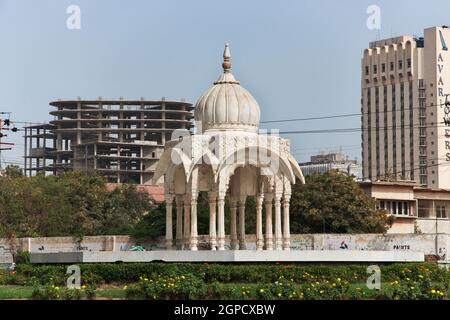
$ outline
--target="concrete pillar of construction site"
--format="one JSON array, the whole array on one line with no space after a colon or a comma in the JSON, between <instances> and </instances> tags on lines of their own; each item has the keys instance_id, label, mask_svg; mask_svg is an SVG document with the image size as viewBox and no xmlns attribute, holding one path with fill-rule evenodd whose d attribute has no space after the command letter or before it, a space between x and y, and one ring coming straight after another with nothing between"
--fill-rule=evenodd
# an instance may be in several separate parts
<instances>
[{"instance_id":1,"label":"concrete pillar of construction site","mask_svg":"<svg viewBox=\"0 0 450 320\"><path fill-rule=\"evenodd\" d=\"M77 129L76 138L77 144L80 144L82 140L81 125L81 101L78 101L77 104Z\"/></svg>"},{"instance_id":2,"label":"concrete pillar of construction site","mask_svg":"<svg viewBox=\"0 0 450 320\"><path fill-rule=\"evenodd\" d=\"M166 108L165 99L163 96L162 100L161 109L162 110L161 115L161 126L162 130L161 131L161 135L162 145L165 145L166 140L166 136L165 127L166 129L165 120L165 114Z\"/></svg>"},{"instance_id":3,"label":"concrete pillar of construction site","mask_svg":"<svg viewBox=\"0 0 450 320\"><path fill-rule=\"evenodd\" d=\"M28 138L27 136L28 130L25 126L24 131L25 131L24 140L24 173L26 177L27 175L27 152L28 154L27 143Z\"/></svg>"}]
</instances>

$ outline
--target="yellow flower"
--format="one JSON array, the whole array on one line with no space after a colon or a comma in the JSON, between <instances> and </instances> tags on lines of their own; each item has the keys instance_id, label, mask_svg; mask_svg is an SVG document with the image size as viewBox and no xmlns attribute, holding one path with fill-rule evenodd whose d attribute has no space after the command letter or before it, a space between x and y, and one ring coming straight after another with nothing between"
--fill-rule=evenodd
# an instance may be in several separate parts
<instances>
[{"instance_id":1,"label":"yellow flower","mask_svg":"<svg viewBox=\"0 0 450 320\"><path fill-rule=\"evenodd\" d=\"M324 292L324 290L320 290L320 294L323 294Z\"/></svg>"},{"instance_id":2,"label":"yellow flower","mask_svg":"<svg viewBox=\"0 0 450 320\"><path fill-rule=\"evenodd\" d=\"M278 297L281 297L283 295L280 293L278 293Z\"/></svg>"},{"instance_id":3,"label":"yellow flower","mask_svg":"<svg viewBox=\"0 0 450 320\"><path fill-rule=\"evenodd\" d=\"M55 290L59 290L59 287L55 287Z\"/></svg>"},{"instance_id":4,"label":"yellow flower","mask_svg":"<svg viewBox=\"0 0 450 320\"><path fill-rule=\"evenodd\" d=\"M126 290L128 287L126 284L123 288L123 290Z\"/></svg>"},{"instance_id":5,"label":"yellow flower","mask_svg":"<svg viewBox=\"0 0 450 320\"><path fill-rule=\"evenodd\" d=\"M432 289L431 292L431 293L435 294L433 293L436 293L436 290Z\"/></svg>"},{"instance_id":6,"label":"yellow flower","mask_svg":"<svg viewBox=\"0 0 450 320\"><path fill-rule=\"evenodd\" d=\"M341 278L337 278L337 281L340 282L341 280Z\"/></svg>"},{"instance_id":7,"label":"yellow flower","mask_svg":"<svg viewBox=\"0 0 450 320\"><path fill-rule=\"evenodd\" d=\"M82 287L82 289L86 289L86 285L82 285L81 289Z\"/></svg>"},{"instance_id":8,"label":"yellow flower","mask_svg":"<svg viewBox=\"0 0 450 320\"><path fill-rule=\"evenodd\" d=\"M259 293L264 293L264 289L261 288L259 291L261 292Z\"/></svg>"}]
</instances>

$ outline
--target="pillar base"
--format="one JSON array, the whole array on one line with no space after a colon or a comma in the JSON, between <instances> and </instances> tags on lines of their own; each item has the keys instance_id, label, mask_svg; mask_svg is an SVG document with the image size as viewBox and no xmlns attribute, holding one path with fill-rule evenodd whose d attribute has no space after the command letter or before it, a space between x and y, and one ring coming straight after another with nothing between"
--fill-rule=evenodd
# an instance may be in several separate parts
<instances>
[{"instance_id":1,"label":"pillar base","mask_svg":"<svg viewBox=\"0 0 450 320\"><path fill-rule=\"evenodd\" d=\"M220 238L219 237L217 250L222 251L226 250L225 249L225 242L223 238L222 239Z\"/></svg>"},{"instance_id":2,"label":"pillar base","mask_svg":"<svg viewBox=\"0 0 450 320\"><path fill-rule=\"evenodd\" d=\"M191 237L190 241L190 245L189 246L191 251L197 251L198 249L198 242L197 237Z\"/></svg>"},{"instance_id":3,"label":"pillar base","mask_svg":"<svg viewBox=\"0 0 450 320\"><path fill-rule=\"evenodd\" d=\"M264 241L261 239L257 239L256 246L256 250L263 250L264 245Z\"/></svg>"},{"instance_id":4,"label":"pillar base","mask_svg":"<svg viewBox=\"0 0 450 320\"><path fill-rule=\"evenodd\" d=\"M215 238L213 238L215 239L211 238L210 243L210 250L215 251L217 246L217 242Z\"/></svg>"},{"instance_id":5,"label":"pillar base","mask_svg":"<svg viewBox=\"0 0 450 320\"><path fill-rule=\"evenodd\" d=\"M276 241L275 246L276 250L282 250L283 248L283 244L282 239L276 239Z\"/></svg>"},{"instance_id":6,"label":"pillar base","mask_svg":"<svg viewBox=\"0 0 450 320\"><path fill-rule=\"evenodd\" d=\"M166 239L165 244L166 250L172 250L173 248L173 240L169 239Z\"/></svg>"}]
</instances>

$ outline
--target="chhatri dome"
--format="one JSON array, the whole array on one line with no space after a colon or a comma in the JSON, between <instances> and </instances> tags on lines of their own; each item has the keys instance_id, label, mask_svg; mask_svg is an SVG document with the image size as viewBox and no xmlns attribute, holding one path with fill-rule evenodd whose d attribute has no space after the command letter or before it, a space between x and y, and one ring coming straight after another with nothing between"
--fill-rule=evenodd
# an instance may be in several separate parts
<instances>
[{"instance_id":1,"label":"chhatri dome","mask_svg":"<svg viewBox=\"0 0 450 320\"><path fill-rule=\"evenodd\" d=\"M223 73L210 89L204 93L195 105L195 118L198 130L196 134L186 133L180 136L175 135L172 140L166 142L164 152L159 161L153 177L153 183L164 183L166 207L166 249L199 250L244 250L248 249L261 250L290 250L290 238L289 205L291 194L291 186L297 179L304 184L304 178L296 160L290 152L290 141L275 134L258 133L260 114L259 105L253 97L231 74L230 50L227 44L223 55ZM201 237L198 235L197 203L200 191L207 194L209 206L209 235ZM254 215L256 223L255 237L247 237L246 214ZM255 200L255 212L246 212L246 200L249 196ZM225 223L230 223L229 228L225 229ZM224 209L227 201L229 210ZM229 230L229 235L225 235L225 230Z\"/></svg>"},{"instance_id":2,"label":"chhatri dome","mask_svg":"<svg viewBox=\"0 0 450 320\"><path fill-rule=\"evenodd\" d=\"M206 91L197 102L195 106L195 120L197 125L201 125L202 132L209 130L226 130L230 129L256 132L259 126L260 114L260 109L258 104L254 97L237 81L231 72L231 59L229 46L226 43L223 55L224 60L222 64L223 72L213 86Z\"/></svg>"}]
</instances>

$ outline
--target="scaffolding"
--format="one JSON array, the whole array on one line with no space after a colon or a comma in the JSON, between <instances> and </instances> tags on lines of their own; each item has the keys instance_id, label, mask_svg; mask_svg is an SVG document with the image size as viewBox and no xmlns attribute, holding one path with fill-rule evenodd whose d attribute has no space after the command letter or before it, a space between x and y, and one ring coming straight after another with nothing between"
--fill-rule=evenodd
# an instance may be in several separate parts
<instances>
[{"instance_id":1,"label":"scaffolding","mask_svg":"<svg viewBox=\"0 0 450 320\"><path fill-rule=\"evenodd\" d=\"M169 101L164 98L158 101L140 100L104 100L100 98L96 100L60 100L49 103L57 109L50 112L55 118L48 124L36 126L29 126L25 128L25 171L27 175L32 175L38 172L51 173L55 174L62 171L71 170L83 171L87 173L98 172L105 176L109 182L122 183L150 184L158 161L164 149L165 142L172 139L172 133L177 129L183 129L190 130L192 126L193 108L192 104L184 101Z\"/></svg>"}]
</instances>

